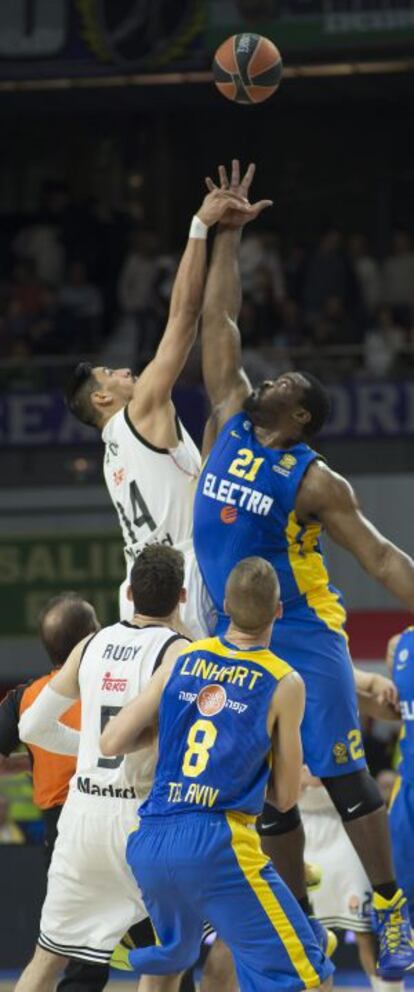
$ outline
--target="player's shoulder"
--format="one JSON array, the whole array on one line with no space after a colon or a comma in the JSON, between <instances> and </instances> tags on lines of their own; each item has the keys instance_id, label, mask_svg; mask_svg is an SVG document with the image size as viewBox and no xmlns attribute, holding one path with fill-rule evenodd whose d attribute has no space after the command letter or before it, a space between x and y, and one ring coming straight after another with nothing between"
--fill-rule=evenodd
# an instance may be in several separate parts
<instances>
[{"instance_id":1,"label":"player's shoulder","mask_svg":"<svg viewBox=\"0 0 414 992\"><path fill-rule=\"evenodd\" d=\"M268 673L274 677L277 682L281 681L286 676L290 674L293 670L291 665L282 658L269 649L263 649L259 651L252 652L252 658L254 657L257 663L265 669Z\"/></svg>"},{"instance_id":2,"label":"player's shoulder","mask_svg":"<svg viewBox=\"0 0 414 992\"><path fill-rule=\"evenodd\" d=\"M105 425L102 431L102 439L105 444L114 443L121 434L128 432L129 424L128 409L126 405L112 415Z\"/></svg>"}]
</instances>

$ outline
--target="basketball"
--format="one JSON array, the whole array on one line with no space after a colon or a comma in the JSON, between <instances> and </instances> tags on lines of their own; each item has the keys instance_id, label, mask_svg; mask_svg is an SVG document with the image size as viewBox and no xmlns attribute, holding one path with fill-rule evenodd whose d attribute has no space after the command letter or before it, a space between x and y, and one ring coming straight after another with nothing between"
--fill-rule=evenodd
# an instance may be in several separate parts
<instances>
[{"instance_id":1,"label":"basketball","mask_svg":"<svg viewBox=\"0 0 414 992\"><path fill-rule=\"evenodd\" d=\"M283 65L280 53L275 45L269 39L253 33L241 33L233 36L224 41L216 51L213 64L213 71L216 87L226 98L241 104L253 104L263 102L275 93L279 86L283 69Z\"/></svg>"}]
</instances>

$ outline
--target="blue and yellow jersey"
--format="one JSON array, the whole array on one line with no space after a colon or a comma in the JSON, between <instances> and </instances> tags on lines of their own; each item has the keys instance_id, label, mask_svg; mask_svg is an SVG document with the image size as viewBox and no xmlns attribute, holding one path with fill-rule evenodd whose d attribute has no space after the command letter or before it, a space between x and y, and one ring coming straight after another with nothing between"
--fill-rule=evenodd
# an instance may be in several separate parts
<instances>
[{"instance_id":1,"label":"blue and yellow jersey","mask_svg":"<svg viewBox=\"0 0 414 992\"><path fill-rule=\"evenodd\" d=\"M392 669L392 678L398 690L400 700L401 714L403 725L400 736L400 744L401 758L398 770L404 782L414 784L414 627L409 627L400 636L395 646Z\"/></svg>"},{"instance_id":2,"label":"blue and yellow jersey","mask_svg":"<svg viewBox=\"0 0 414 992\"><path fill-rule=\"evenodd\" d=\"M252 422L245 413L239 413L228 421L214 445L200 478L195 500L194 527L194 546L204 582L218 612L222 612L226 579L234 566L245 557L257 555L267 559L277 572L281 586L281 596L284 606L306 596L309 606L314 606L330 592L329 580L319 542L321 525L316 522L302 526L296 517L295 504L299 486L310 464L320 456L305 443L299 443L288 450L263 447L257 440ZM336 590L331 591L337 599Z\"/></svg>"},{"instance_id":3,"label":"blue and yellow jersey","mask_svg":"<svg viewBox=\"0 0 414 992\"><path fill-rule=\"evenodd\" d=\"M256 816L261 812L271 765L271 742L267 729L267 719L272 698L279 681L293 669L267 649L260 648L241 650L222 638L217 637L196 642L177 660L162 697L159 718L159 757L153 787L149 797L139 810L139 816L175 813L237 810Z\"/></svg>"}]
</instances>

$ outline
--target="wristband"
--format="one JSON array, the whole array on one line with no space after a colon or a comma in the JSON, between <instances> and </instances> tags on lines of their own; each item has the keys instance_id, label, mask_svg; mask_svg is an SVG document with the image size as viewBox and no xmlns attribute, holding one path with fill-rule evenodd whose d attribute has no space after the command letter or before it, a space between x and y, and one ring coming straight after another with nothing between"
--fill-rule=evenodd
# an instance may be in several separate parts
<instances>
[{"instance_id":1,"label":"wristband","mask_svg":"<svg viewBox=\"0 0 414 992\"><path fill-rule=\"evenodd\" d=\"M192 220L189 233L189 238L196 239L207 240L208 227L196 214Z\"/></svg>"}]
</instances>

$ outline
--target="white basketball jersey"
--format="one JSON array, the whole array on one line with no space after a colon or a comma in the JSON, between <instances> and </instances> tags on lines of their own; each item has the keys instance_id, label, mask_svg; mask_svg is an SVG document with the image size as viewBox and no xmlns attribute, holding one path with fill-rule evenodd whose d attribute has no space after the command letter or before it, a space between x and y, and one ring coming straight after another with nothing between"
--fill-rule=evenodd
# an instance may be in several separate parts
<instances>
[{"instance_id":1,"label":"white basketball jersey","mask_svg":"<svg viewBox=\"0 0 414 992\"><path fill-rule=\"evenodd\" d=\"M131 565L138 553L148 543L158 542L185 549L192 539L194 494L201 464L200 453L184 427L178 421L179 445L173 449L157 449L140 436L130 420L127 406L114 415L105 426L102 435L105 445L104 474L107 487L118 515L123 534L127 564Z\"/></svg>"},{"instance_id":2,"label":"white basketball jersey","mask_svg":"<svg viewBox=\"0 0 414 992\"><path fill-rule=\"evenodd\" d=\"M168 627L153 625L139 627L124 621L104 628L91 638L84 651L79 670L79 679L82 717L79 752L76 771L70 783L71 792L114 798L143 800L151 788L157 753L156 747L149 747L127 755L110 758L102 757L99 747L100 736L107 722L146 687L155 669L159 666L169 645L182 637Z\"/></svg>"}]
</instances>

